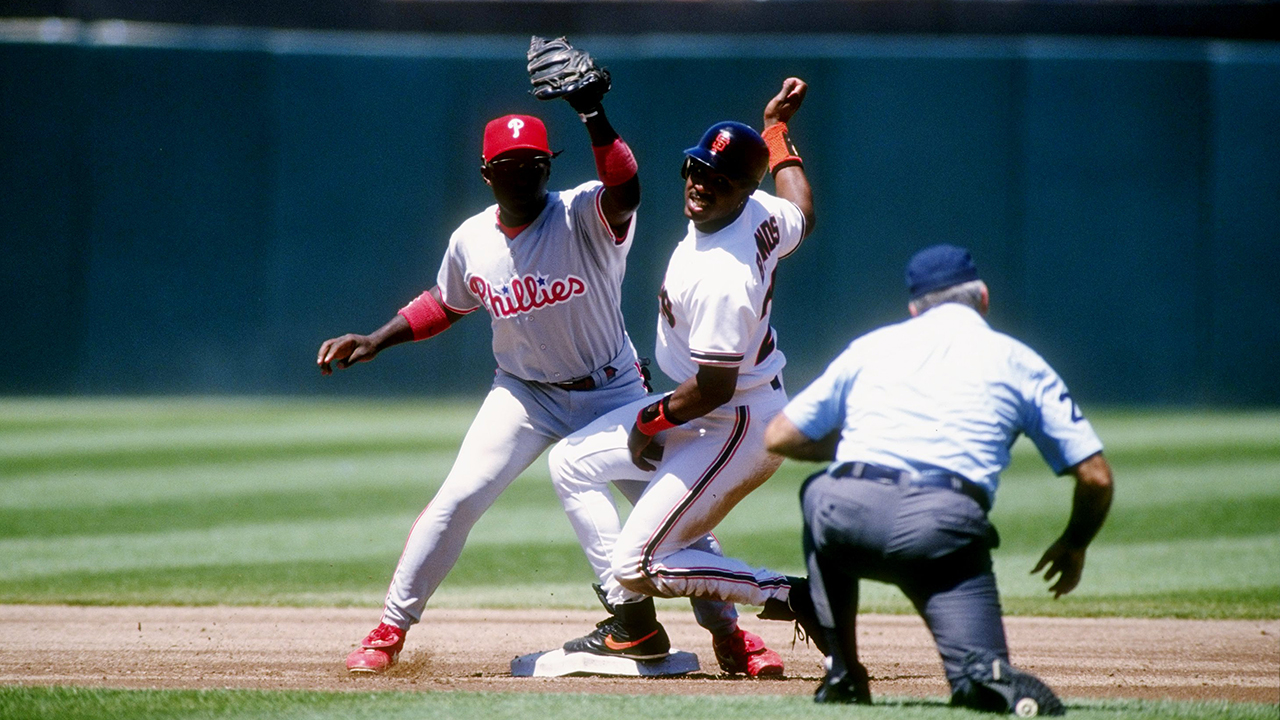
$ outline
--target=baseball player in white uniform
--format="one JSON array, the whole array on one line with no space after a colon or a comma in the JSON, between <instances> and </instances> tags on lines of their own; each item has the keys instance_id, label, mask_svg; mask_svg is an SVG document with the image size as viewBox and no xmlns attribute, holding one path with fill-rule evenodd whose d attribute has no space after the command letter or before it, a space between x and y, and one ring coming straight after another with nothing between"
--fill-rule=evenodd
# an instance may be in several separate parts
<instances>
[{"instance_id":1,"label":"baseball player in white uniform","mask_svg":"<svg viewBox=\"0 0 1280 720\"><path fill-rule=\"evenodd\" d=\"M646 659L665 656L671 644L656 618L652 597L699 597L760 606L787 605L793 578L725 557L705 545L710 532L737 502L771 476L782 460L764 450L764 426L788 401L779 376L785 362L770 324L774 275L779 259L793 252L814 224L812 197L803 166L788 138L786 122L802 104L808 86L790 77L765 107L763 136L744 124L729 121L711 126L698 145L685 151L685 213L691 222L686 236L672 254L660 295L656 356L662 370L680 386L660 399L643 398L613 411L555 445L550 456L553 482L602 588L602 598L611 614L594 632L565 644L565 650ZM754 675L782 673L781 659L752 634L739 630L714 642L718 658L745 656L738 671ZM626 523L622 526L608 486L613 482L635 502ZM757 189L767 168L773 171L778 197Z\"/></svg>"}]
</instances>

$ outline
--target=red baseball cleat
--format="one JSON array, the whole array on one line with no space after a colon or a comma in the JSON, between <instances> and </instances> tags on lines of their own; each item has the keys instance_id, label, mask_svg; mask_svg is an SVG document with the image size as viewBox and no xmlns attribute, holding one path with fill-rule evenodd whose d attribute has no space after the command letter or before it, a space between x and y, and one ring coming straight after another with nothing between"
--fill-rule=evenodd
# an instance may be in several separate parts
<instances>
[{"instance_id":1,"label":"red baseball cleat","mask_svg":"<svg viewBox=\"0 0 1280 720\"><path fill-rule=\"evenodd\" d=\"M777 677L783 675L784 667L781 657L775 652L767 648L760 637L739 628L734 634L713 638L713 646L718 663L723 671L730 674L745 674L751 677Z\"/></svg>"},{"instance_id":2,"label":"red baseball cleat","mask_svg":"<svg viewBox=\"0 0 1280 720\"><path fill-rule=\"evenodd\" d=\"M375 674L383 672L395 664L403 647L406 631L386 623L382 623L362 640L362 647L348 655L345 665L350 672Z\"/></svg>"}]
</instances>

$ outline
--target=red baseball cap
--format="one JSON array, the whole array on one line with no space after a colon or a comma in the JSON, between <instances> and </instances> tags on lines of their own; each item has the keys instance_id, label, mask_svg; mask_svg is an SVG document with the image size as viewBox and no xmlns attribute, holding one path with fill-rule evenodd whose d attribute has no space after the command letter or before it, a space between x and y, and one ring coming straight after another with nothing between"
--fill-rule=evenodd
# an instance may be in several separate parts
<instances>
[{"instance_id":1,"label":"red baseball cap","mask_svg":"<svg viewBox=\"0 0 1280 720\"><path fill-rule=\"evenodd\" d=\"M483 147L483 161L488 162L502 153L516 149L526 149L539 150L551 155L545 126L542 121L535 117L526 115L507 115L490 121L485 128Z\"/></svg>"}]
</instances>

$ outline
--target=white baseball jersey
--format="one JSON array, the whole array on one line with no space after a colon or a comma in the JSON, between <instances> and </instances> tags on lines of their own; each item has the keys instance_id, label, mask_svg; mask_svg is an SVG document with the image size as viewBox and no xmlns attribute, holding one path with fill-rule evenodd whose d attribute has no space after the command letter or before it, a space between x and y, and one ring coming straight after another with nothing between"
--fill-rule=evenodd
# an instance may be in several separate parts
<instances>
[{"instance_id":1,"label":"white baseball jersey","mask_svg":"<svg viewBox=\"0 0 1280 720\"><path fill-rule=\"evenodd\" d=\"M493 353L499 368L520 378L538 382L559 383L584 377L613 362L634 363L634 351L626 334L620 304L626 258L634 236L634 217L623 237L617 238L605 219L599 202L605 187L598 181L590 181L570 190L548 193L547 206L515 239L508 239L497 224L497 204L466 220L452 235L437 277L444 306L463 315L484 306L491 315Z\"/></svg>"},{"instance_id":2,"label":"white baseball jersey","mask_svg":"<svg viewBox=\"0 0 1280 720\"><path fill-rule=\"evenodd\" d=\"M803 213L793 202L756 190L735 222L714 233L700 233L693 224L672 254L660 298L656 355L663 372L679 383L695 376L701 364L740 368L734 399L702 416L660 433L657 440L665 449L653 472L640 471L632 462L627 440L638 411L653 400L646 397L613 411L557 444L549 455L552 481L610 604L635 602L646 595L695 597L760 606L770 599L787 600L791 588L785 575L724 556L709 534L735 504L771 476L782 460L765 449L764 432L770 418L783 409L787 398L781 384L771 382L786 364L769 323L774 275L779 259L796 250L805 232ZM625 487L636 481L643 486L625 523L621 522L609 486Z\"/></svg>"},{"instance_id":3,"label":"white baseball jersey","mask_svg":"<svg viewBox=\"0 0 1280 720\"><path fill-rule=\"evenodd\" d=\"M660 295L660 312L657 325L656 358L663 372L678 383L696 375L699 365L739 366L738 392L770 382L785 366L785 356L776 347L776 337L769 323L775 273L779 259L793 253L805 235L804 216L795 204L757 189L748 200L746 208L733 223L713 233L702 233L690 222L687 234L672 253Z\"/></svg>"}]
</instances>

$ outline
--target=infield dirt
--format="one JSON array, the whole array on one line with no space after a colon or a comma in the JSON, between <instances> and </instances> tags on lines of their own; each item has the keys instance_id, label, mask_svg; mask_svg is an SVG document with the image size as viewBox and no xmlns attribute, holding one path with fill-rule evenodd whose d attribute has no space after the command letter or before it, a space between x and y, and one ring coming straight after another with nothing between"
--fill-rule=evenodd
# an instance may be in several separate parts
<instances>
[{"instance_id":1,"label":"infield dirt","mask_svg":"<svg viewBox=\"0 0 1280 720\"><path fill-rule=\"evenodd\" d=\"M400 664L381 677L349 676L342 661L377 620L376 609L221 607L89 607L0 605L0 684L59 685L129 688L233 688L260 689L648 693L711 694L810 694L822 674L820 653L803 642L792 644L792 626L743 616L742 626L761 635L784 659L788 670L785 679L757 681L719 676L708 634L693 623L692 614L677 607L661 609L660 616L676 647L697 653L703 671L680 678L512 678L508 666L514 656L551 648L591 630L602 613L564 610L431 610L410 633ZM1041 676L1064 697L1243 701L1280 704L1280 620L1235 621L1027 618L1006 618L1013 662ZM947 692L933 645L919 618L911 616L867 615L860 618L861 652L871 674L875 695L941 697Z\"/></svg>"}]
</instances>

